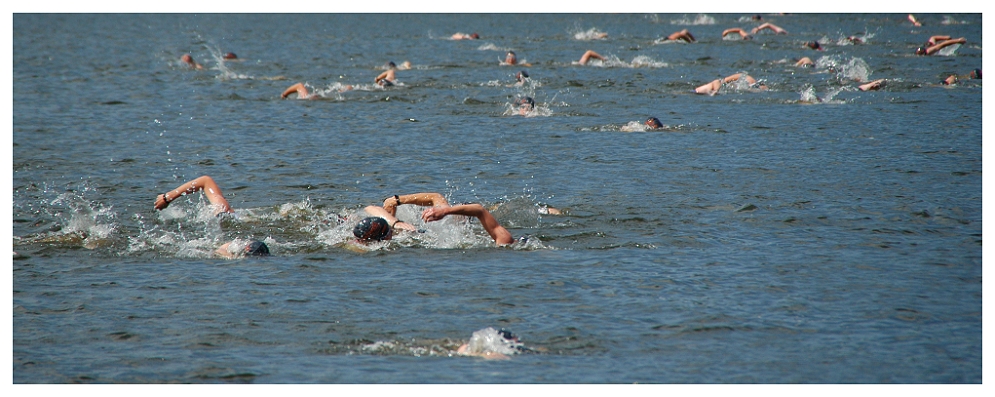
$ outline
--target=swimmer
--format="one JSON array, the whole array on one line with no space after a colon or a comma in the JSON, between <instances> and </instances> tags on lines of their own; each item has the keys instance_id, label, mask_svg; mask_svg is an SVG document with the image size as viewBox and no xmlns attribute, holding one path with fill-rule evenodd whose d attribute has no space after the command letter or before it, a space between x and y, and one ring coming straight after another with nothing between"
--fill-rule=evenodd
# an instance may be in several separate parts
<instances>
[{"instance_id":1,"label":"swimmer","mask_svg":"<svg viewBox=\"0 0 995 397\"><path fill-rule=\"evenodd\" d=\"M950 75L945 79L941 81L941 84L946 85L952 85L957 83L958 81L958 76L956 75Z\"/></svg>"},{"instance_id":2,"label":"swimmer","mask_svg":"<svg viewBox=\"0 0 995 397\"><path fill-rule=\"evenodd\" d=\"M969 74L969 78L972 79L982 79L982 70L980 68L972 70Z\"/></svg>"},{"instance_id":3,"label":"swimmer","mask_svg":"<svg viewBox=\"0 0 995 397\"><path fill-rule=\"evenodd\" d=\"M849 36L844 39L845 40L850 43L855 45L864 43L863 39L857 36Z\"/></svg>"},{"instance_id":4,"label":"swimmer","mask_svg":"<svg viewBox=\"0 0 995 397\"><path fill-rule=\"evenodd\" d=\"M512 244L514 240L510 232L498 223L496 219L481 204L464 204L451 207L445 197L438 193L414 193L416 194L396 195L385 199L382 207L367 207L367 211L374 215L378 215L386 220L395 219L393 227L404 221L396 220L395 216L397 207L401 205L408 205L431 206L422 212L422 220L427 223L440 220L449 215L462 215L477 218L481 224L498 246ZM377 212L376 208L380 208L381 212ZM407 224L411 229L415 228L411 225Z\"/></svg>"},{"instance_id":5,"label":"swimmer","mask_svg":"<svg viewBox=\"0 0 995 397\"><path fill-rule=\"evenodd\" d=\"M397 67L395 63L391 61L386 64L387 70L382 73L375 78L375 83L381 86L385 87L389 86L393 86L396 80L396 73Z\"/></svg>"},{"instance_id":6,"label":"swimmer","mask_svg":"<svg viewBox=\"0 0 995 397\"><path fill-rule=\"evenodd\" d=\"M216 217L225 214L234 214L234 211L224 197L220 188L210 176L205 175L187 182L172 190L157 196L154 205L155 210L163 210L173 201L182 196L200 191L204 193L214 210ZM270 254L268 248L263 242L256 240L246 240L236 239L231 242L224 244L215 251L217 255L227 258L235 258L243 256L266 256Z\"/></svg>"},{"instance_id":7,"label":"swimmer","mask_svg":"<svg viewBox=\"0 0 995 397\"><path fill-rule=\"evenodd\" d=\"M520 86L525 84L528 80L530 76L529 75L527 71L523 70L516 74L516 81L515 86Z\"/></svg>"},{"instance_id":8,"label":"swimmer","mask_svg":"<svg viewBox=\"0 0 995 397\"><path fill-rule=\"evenodd\" d=\"M808 57L804 57L795 63L796 68L797 67L814 67L815 65L813 61L809 58Z\"/></svg>"},{"instance_id":9,"label":"swimmer","mask_svg":"<svg viewBox=\"0 0 995 397\"><path fill-rule=\"evenodd\" d=\"M479 34L477 33L473 33L469 35L462 33L456 33L451 36L452 41L453 40L475 40L480 38Z\"/></svg>"},{"instance_id":10,"label":"swimmer","mask_svg":"<svg viewBox=\"0 0 995 397\"><path fill-rule=\"evenodd\" d=\"M281 94L281 98L286 99L290 95L296 93L298 99L305 99L310 100L319 99L323 97L317 93L311 94L308 90L304 84L299 82L289 87ZM353 85L343 85L337 92L343 92L348 91L353 89Z\"/></svg>"},{"instance_id":11,"label":"swimmer","mask_svg":"<svg viewBox=\"0 0 995 397\"><path fill-rule=\"evenodd\" d=\"M228 52L223 55L223 59L228 60L238 60L238 58L236 54L232 52Z\"/></svg>"},{"instance_id":12,"label":"swimmer","mask_svg":"<svg viewBox=\"0 0 995 397\"><path fill-rule=\"evenodd\" d=\"M922 25L922 23L912 14L908 14L907 19L916 27L921 27Z\"/></svg>"},{"instance_id":13,"label":"swimmer","mask_svg":"<svg viewBox=\"0 0 995 397\"><path fill-rule=\"evenodd\" d=\"M197 70L199 70L203 69L203 66L193 60L192 56L189 54L185 54L181 56L180 60L191 67Z\"/></svg>"},{"instance_id":14,"label":"swimmer","mask_svg":"<svg viewBox=\"0 0 995 397\"><path fill-rule=\"evenodd\" d=\"M787 34L787 31L773 24L767 22L757 27L752 29L751 32L755 36L760 30L768 29L772 31L776 34Z\"/></svg>"},{"instance_id":15,"label":"swimmer","mask_svg":"<svg viewBox=\"0 0 995 397\"><path fill-rule=\"evenodd\" d=\"M506 360L510 359L509 355L516 354L520 352L528 352L532 350L523 346L519 338L506 329L495 330L490 327L474 332L469 342L462 345L457 349L457 354L465 356L481 357L485 359L491 359Z\"/></svg>"},{"instance_id":16,"label":"swimmer","mask_svg":"<svg viewBox=\"0 0 995 397\"><path fill-rule=\"evenodd\" d=\"M580 65L584 65L588 62L590 58L596 58L594 59L604 60L605 58L592 50L587 50L582 56L578 62Z\"/></svg>"},{"instance_id":17,"label":"swimmer","mask_svg":"<svg viewBox=\"0 0 995 397\"><path fill-rule=\"evenodd\" d=\"M722 36L724 39L727 35L734 34L739 34L742 40L750 40L752 36L745 31L741 28L730 28L722 31Z\"/></svg>"},{"instance_id":18,"label":"swimmer","mask_svg":"<svg viewBox=\"0 0 995 397\"><path fill-rule=\"evenodd\" d=\"M669 41L684 41L688 43L692 43L696 41L696 40L693 36L687 29L680 30L682 31L675 32L669 35L666 40Z\"/></svg>"},{"instance_id":19,"label":"swimmer","mask_svg":"<svg viewBox=\"0 0 995 397\"><path fill-rule=\"evenodd\" d=\"M526 96L516 101L519 107L519 114L524 116L530 112L535 109L535 103L533 98Z\"/></svg>"},{"instance_id":20,"label":"swimmer","mask_svg":"<svg viewBox=\"0 0 995 397\"><path fill-rule=\"evenodd\" d=\"M859 86L858 87L859 90L864 91L877 90L883 87L886 79L879 79Z\"/></svg>"},{"instance_id":21,"label":"swimmer","mask_svg":"<svg viewBox=\"0 0 995 397\"><path fill-rule=\"evenodd\" d=\"M824 49L823 49L818 41L810 41L805 43L805 46L814 50L820 51L824 51Z\"/></svg>"},{"instance_id":22,"label":"swimmer","mask_svg":"<svg viewBox=\"0 0 995 397\"><path fill-rule=\"evenodd\" d=\"M716 95L722 86L742 79L748 83L751 88L756 88L762 90L768 89L751 76L742 73L738 73L733 75L728 76L723 79L716 79L711 82L698 87L693 91L697 94L712 95Z\"/></svg>"},{"instance_id":23,"label":"swimmer","mask_svg":"<svg viewBox=\"0 0 995 397\"><path fill-rule=\"evenodd\" d=\"M645 121L645 125L649 127L651 129L658 129L663 128L663 126L659 119L655 117L650 117Z\"/></svg>"},{"instance_id":24,"label":"swimmer","mask_svg":"<svg viewBox=\"0 0 995 397\"><path fill-rule=\"evenodd\" d=\"M937 52L946 47L957 44L962 44L966 43L966 39L962 37L960 38L943 40L931 46L917 48L915 52L916 55L932 55Z\"/></svg>"},{"instance_id":25,"label":"swimmer","mask_svg":"<svg viewBox=\"0 0 995 397\"><path fill-rule=\"evenodd\" d=\"M509 51L506 55L506 59L498 64L502 66L513 65L521 65L527 67L533 66L529 63L520 63L517 58L517 55L513 51Z\"/></svg>"}]
</instances>

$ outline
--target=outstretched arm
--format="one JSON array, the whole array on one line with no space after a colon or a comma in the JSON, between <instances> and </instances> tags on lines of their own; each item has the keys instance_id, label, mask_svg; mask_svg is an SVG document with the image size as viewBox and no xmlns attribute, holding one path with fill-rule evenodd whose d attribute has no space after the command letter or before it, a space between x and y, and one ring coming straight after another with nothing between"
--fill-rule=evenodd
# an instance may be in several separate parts
<instances>
[{"instance_id":1,"label":"outstretched arm","mask_svg":"<svg viewBox=\"0 0 995 397\"><path fill-rule=\"evenodd\" d=\"M594 59L604 60L604 57L592 50L587 50L582 56L579 61L579 64L584 65L588 62L590 58L596 58Z\"/></svg>"},{"instance_id":2,"label":"outstretched arm","mask_svg":"<svg viewBox=\"0 0 995 397\"><path fill-rule=\"evenodd\" d=\"M451 206L442 194L431 192L426 193L420 193L408 194L399 196L397 195L386 198L383 203L383 209L392 216L396 216L396 206L408 204L423 206L444 207Z\"/></svg>"},{"instance_id":3,"label":"outstretched arm","mask_svg":"<svg viewBox=\"0 0 995 397\"><path fill-rule=\"evenodd\" d=\"M181 196L203 190L209 201L215 208L216 213L226 212L230 213L234 212L227 200L223 197L221 189L210 176L205 175L185 183L174 189L163 194L158 195L155 202L155 210L161 210L168 207L169 203Z\"/></svg>"},{"instance_id":4,"label":"outstretched arm","mask_svg":"<svg viewBox=\"0 0 995 397\"><path fill-rule=\"evenodd\" d=\"M299 99L309 99L309 93L307 89L303 83L299 82L289 87L281 94L281 98L286 98L290 95L296 92Z\"/></svg>"},{"instance_id":5,"label":"outstretched arm","mask_svg":"<svg viewBox=\"0 0 995 397\"><path fill-rule=\"evenodd\" d=\"M498 245L505 245L513 243L513 238L509 231L499 224L497 220L480 204L466 204L450 207L435 207L429 208L423 211L422 218L425 222L430 222L440 220L447 216L452 214L476 217L485 229Z\"/></svg>"}]
</instances>

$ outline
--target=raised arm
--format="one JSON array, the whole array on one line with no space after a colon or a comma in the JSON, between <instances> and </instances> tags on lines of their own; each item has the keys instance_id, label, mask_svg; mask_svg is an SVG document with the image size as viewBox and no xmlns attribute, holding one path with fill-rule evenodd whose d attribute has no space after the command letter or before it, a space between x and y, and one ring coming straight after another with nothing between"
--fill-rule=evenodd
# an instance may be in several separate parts
<instances>
[{"instance_id":1,"label":"raised arm","mask_svg":"<svg viewBox=\"0 0 995 397\"><path fill-rule=\"evenodd\" d=\"M165 209L172 201L181 196L202 190L214 207L216 213L220 213L224 212L233 213L234 211L223 196L220 188L210 176L205 175L185 183L174 189L163 194L158 195L155 202L155 209L160 210Z\"/></svg>"},{"instance_id":2,"label":"raised arm","mask_svg":"<svg viewBox=\"0 0 995 397\"><path fill-rule=\"evenodd\" d=\"M509 231L499 224L497 220L480 204L466 204L450 207L434 207L424 210L422 214L422 219L426 222L430 222L440 220L451 214L476 217L488 233L494 240L497 245L506 245L514 242L513 238Z\"/></svg>"},{"instance_id":3,"label":"raised arm","mask_svg":"<svg viewBox=\"0 0 995 397\"><path fill-rule=\"evenodd\" d=\"M396 216L396 210L397 206L407 204L423 206L444 207L451 206L442 194L431 192L425 193L418 193L402 195L397 195L386 198L383 203L383 209L387 211L391 216Z\"/></svg>"},{"instance_id":4,"label":"raised arm","mask_svg":"<svg viewBox=\"0 0 995 397\"><path fill-rule=\"evenodd\" d=\"M290 94L296 93L299 99L309 99L309 93L307 89L303 83L299 82L289 87L281 94L281 98L287 98Z\"/></svg>"}]
</instances>

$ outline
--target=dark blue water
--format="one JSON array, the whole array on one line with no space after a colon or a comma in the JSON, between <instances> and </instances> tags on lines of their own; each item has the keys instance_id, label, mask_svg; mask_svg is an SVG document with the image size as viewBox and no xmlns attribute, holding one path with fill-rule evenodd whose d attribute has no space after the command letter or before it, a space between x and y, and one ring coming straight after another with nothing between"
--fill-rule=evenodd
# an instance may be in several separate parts
<instances>
[{"instance_id":1,"label":"dark blue water","mask_svg":"<svg viewBox=\"0 0 995 397\"><path fill-rule=\"evenodd\" d=\"M758 33L753 40L721 40L724 28L759 26L745 14L297 15L14 15L13 19L13 382L25 383L980 383L982 355L982 83L966 76L982 62L981 14L923 14L924 27L912 27L904 14L844 14L763 15L789 34ZM515 236L530 236L529 245L494 248L481 227L453 222L422 225L416 209L402 207L401 218L430 230L362 254L341 247L352 227L339 219L395 194L440 191L452 202L483 202ZM155 196L203 174L217 180L240 219L218 222L200 194L179 199L163 212L152 211ZM456 348L485 327L508 328L535 352L499 362L455 355ZM274 256L226 261L210 253L234 237L264 239ZM716 96L690 94L700 84L742 71L765 83L767 90L727 86ZM920 58L913 50L939 33L968 40L953 52ZM372 83L387 61L412 63L412 69L397 71L399 85L384 90ZM298 81L326 94L322 100L280 99L280 92ZM687 27L697 43L658 43L658 39ZM511 104L524 95L534 97L538 108L523 118ZM585 66L573 64L589 48L608 58ZM499 66L510 49L529 67ZM886 78L883 90L862 92L858 83ZM648 132L639 124L654 115L668 127ZM480 32L480 41L450 41L454 32ZM178 61L186 52L205 67L195 72ZM524 87L510 86L523 68L533 79ZM793 66L804 55L817 62L813 69ZM963 77L953 86L938 84L951 73ZM818 53L802 45L814 39L827 49ZM546 205L562 209L563 216L541 214ZM843 40L852 34L865 40L857 46ZM240 61L220 61L231 50Z\"/></svg>"}]
</instances>

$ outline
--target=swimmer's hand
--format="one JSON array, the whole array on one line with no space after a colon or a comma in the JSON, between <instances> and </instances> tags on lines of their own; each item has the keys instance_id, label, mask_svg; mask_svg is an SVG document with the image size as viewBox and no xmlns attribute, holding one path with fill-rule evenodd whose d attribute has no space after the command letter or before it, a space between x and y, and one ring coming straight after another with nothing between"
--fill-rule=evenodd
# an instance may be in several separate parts
<instances>
[{"instance_id":1,"label":"swimmer's hand","mask_svg":"<svg viewBox=\"0 0 995 397\"><path fill-rule=\"evenodd\" d=\"M170 201L166 201L165 194L159 194L156 199L154 206L156 210L160 210L164 209L169 206Z\"/></svg>"},{"instance_id":2,"label":"swimmer's hand","mask_svg":"<svg viewBox=\"0 0 995 397\"><path fill-rule=\"evenodd\" d=\"M448 210L453 207L432 207L424 210L422 214L422 219L426 222L430 222L440 220L444 218L448 214Z\"/></svg>"},{"instance_id":3,"label":"swimmer's hand","mask_svg":"<svg viewBox=\"0 0 995 397\"><path fill-rule=\"evenodd\" d=\"M418 231L418 230L415 226L403 221L398 220L394 225L393 227L396 228L409 231Z\"/></svg>"}]
</instances>

